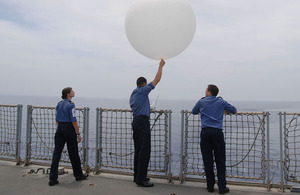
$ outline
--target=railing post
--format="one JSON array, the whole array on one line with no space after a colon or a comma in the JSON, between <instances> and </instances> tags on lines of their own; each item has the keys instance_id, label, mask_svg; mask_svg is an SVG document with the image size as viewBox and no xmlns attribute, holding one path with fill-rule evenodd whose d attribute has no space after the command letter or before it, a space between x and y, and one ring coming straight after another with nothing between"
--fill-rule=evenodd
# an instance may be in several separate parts
<instances>
[{"instance_id":1,"label":"railing post","mask_svg":"<svg viewBox=\"0 0 300 195\"><path fill-rule=\"evenodd\" d=\"M88 157L89 159L89 109L88 107L84 107L84 124L83 128L84 127L83 131L84 135L84 159L83 164L85 171L89 172Z\"/></svg>"},{"instance_id":2,"label":"railing post","mask_svg":"<svg viewBox=\"0 0 300 195\"><path fill-rule=\"evenodd\" d=\"M268 112L264 113L266 114L266 123L267 139L267 188L269 189L271 188L270 173L270 134L269 119L270 113Z\"/></svg>"},{"instance_id":3,"label":"railing post","mask_svg":"<svg viewBox=\"0 0 300 195\"><path fill-rule=\"evenodd\" d=\"M164 113L164 133L165 137L164 144L164 151L165 157L164 155L165 161L164 165L166 169L165 170L165 174L166 178L168 175L168 171L169 167L168 168L169 162L169 157L168 159L169 154L168 141L168 114L166 110L162 113ZM154 123L153 125L155 125ZM159 114L160 116L160 113ZM154 122L155 124L155 121Z\"/></svg>"},{"instance_id":4,"label":"railing post","mask_svg":"<svg viewBox=\"0 0 300 195\"><path fill-rule=\"evenodd\" d=\"M103 112L102 108L96 108L96 163L95 161L96 167L96 173L100 173L102 161L102 128L102 112Z\"/></svg>"},{"instance_id":5,"label":"railing post","mask_svg":"<svg viewBox=\"0 0 300 195\"><path fill-rule=\"evenodd\" d=\"M100 112L100 127L99 131L100 129L99 134L100 132L99 139L100 139L99 142L99 166L100 164L99 168L101 169L102 161L102 146L103 148L102 144L103 128L102 119L103 121L103 110L101 107Z\"/></svg>"},{"instance_id":6,"label":"railing post","mask_svg":"<svg viewBox=\"0 0 300 195\"><path fill-rule=\"evenodd\" d=\"M181 114L181 139L180 156L180 173L179 180L182 184L184 181L184 168L185 162L184 145L184 135L185 127L184 129L185 125L185 121L184 119L185 113L182 109Z\"/></svg>"},{"instance_id":7,"label":"railing post","mask_svg":"<svg viewBox=\"0 0 300 195\"><path fill-rule=\"evenodd\" d=\"M21 162L21 158L20 156L21 150L21 139L22 123L22 107L24 107L20 104L18 104L17 107L17 127L16 132L17 130L16 139L16 156L17 164L18 166Z\"/></svg>"},{"instance_id":8,"label":"railing post","mask_svg":"<svg viewBox=\"0 0 300 195\"><path fill-rule=\"evenodd\" d=\"M32 112L33 110L32 105L28 105L27 108L27 118L26 135L26 149L25 162L25 166L28 166L30 162L31 154L31 140L32 124Z\"/></svg>"},{"instance_id":9,"label":"railing post","mask_svg":"<svg viewBox=\"0 0 300 195\"><path fill-rule=\"evenodd\" d=\"M169 155L170 153L169 158L169 166L170 164L169 173L169 181L172 181L172 112L173 111L169 110Z\"/></svg>"},{"instance_id":10,"label":"railing post","mask_svg":"<svg viewBox=\"0 0 300 195\"><path fill-rule=\"evenodd\" d=\"M268 185L266 181L267 179L268 166L267 168L268 155L266 155L266 150L268 150L267 142L266 137L269 135L266 135L267 121L267 116L266 112L263 112L262 115L262 119L259 120L261 128L262 142L262 157L261 155L262 174L263 184L265 184L268 189ZM258 131L260 130L259 128Z\"/></svg>"},{"instance_id":11,"label":"railing post","mask_svg":"<svg viewBox=\"0 0 300 195\"><path fill-rule=\"evenodd\" d=\"M97 173L99 169L99 108L96 108L96 150L95 167Z\"/></svg>"},{"instance_id":12,"label":"railing post","mask_svg":"<svg viewBox=\"0 0 300 195\"><path fill-rule=\"evenodd\" d=\"M287 153L288 145L287 147L288 141L287 143L288 137L288 131L286 117L287 119L287 114L288 113L284 112L283 123L284 140L284 146L283 144L284 150L284 154L282 163L284 176L283 179L283 184L282 182L283 188L283 192L284 190L284 185L287 185L287 181L288 181L287 175L286 162L288 162L287 155L288 157L288 151Z\"/></svg>"},{"instance_id":13,"label":"railing post","mask_svg":"<svg viewBox=\"0 0 300 195\"><path fill-rule=\"evenodd\" d=\"M284 181L283 177L284 179L283 161L283 128L282 119L283 121L282 116L282 112L279 112L279 119L280 133L279 131L280 135L280 190L283 191L284 191Z\"/></svg>"},{"instance_id":14,"label":"railing post","mask_svg":"<svg viewBox=\"0 0 300 195\"><path fill-rule=\"evenodd\" d=\"M166 173L168 178L168 181L171 182L172 180L172 157L171 146L172 148L171 139L171 112L172 111L169 110L165 111L165 130L167 134L168 138L166 140L168 143L167 148L168 146L167 156L168 160L167 158L168 163L167 163L166 167L168 167L168 169Z\"/></svg>"}]
</instances>

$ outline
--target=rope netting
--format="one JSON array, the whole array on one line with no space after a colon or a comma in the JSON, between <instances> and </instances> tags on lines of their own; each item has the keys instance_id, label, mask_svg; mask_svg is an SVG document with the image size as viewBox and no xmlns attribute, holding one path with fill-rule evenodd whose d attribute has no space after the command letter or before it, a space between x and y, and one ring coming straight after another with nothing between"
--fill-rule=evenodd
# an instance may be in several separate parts
<instances>
[{"instance_id":1,"label":"rope netting","mask_svg":"<svg viewBox=\"0 0 300 195\"><path fill-rule=\"evenodd\" d=\"M226 146L226 176L230 178L238 178L256 180L262 180L266 178L265 151L265 120L266 114L262 113L239 113L235 115L224 115L223 128L224 135ZM203 176L205 175L204 168L200 146L200 142L201 122L200 115L193 115L188 111L181 112L185 115L184 126L184 148L183 152L185 157L184 168L185 175L198 175Z\"/></svg>"},{"instance_id":2,"label":"rope netting","mask_svg":"<svg viewBox=\"0 0 300 195\"><path fill-rule=\"evenodd\" d=\"M6 157L10 158L12 157L16 157L17 143L17 126L18 114L18 110L17 106L4 105L0 105L0 157Z\"/></svg>"},{"instance_id":3,"label":"rope netting","mask_svg":"<svg viewBox=\"0 0 300 195\"><path fill-rule=\"evenodd\" d=\"M99 131L99 138L100 156L101 169L131 171L133 170L134 147L132 127L132 110L97 109L97 114L100 115L99 120L100 127L96 130ZM150 117L151 139L151 156L149 164L149 171L157 173L158 172L166 172L167 167L168 133L166 118L168 115L163 111L152 111Z\"/></svg>"},{"instance_id":4,"label":"rope netting","mask_svg":"<svg viewBox=\"0 0 300 195\"><path fill-rule=\"evenodd\" d=\"M266 147L265 122L266 115L263 113L241 113L236 115L224 115L224 131L226 146L226 153L227 177L240 178L245 178L250 179L261 180L265 179L266 175L266 166L265 162L266 156Z\"/></svg>"},{"instance_id":5,"label":"rope netting","mask_svg":"<svg viewBox=\"0 0 300 195\"><path fill-rule=\"evenodd\" d=\"M284 162L285 168L285 177L286 181L295 182L300 183L300 178L299 180L300 174L300 122L300 113L284 113L285 121L287 122L283 125L285 126L284 130L284 144L285 164Z\"/></svg>"},{"instance_id":6,"label":"rope netting","mask_svg":"<svg viewBox=\"0 0 300 195\"><path fill-rule=\"evenodd\" d=\"M30 136L30 147L29 156L26 158L31 162L38 162L47 163L47 164L51 163L54 147L54 138L57 127L56 120L56 112L55 107L40 107L28 106L28 116L31 122L29 125L30 129L27 136ZM84 118L83 113L83 109L77 107L76 112L76 116L79 127L80 132L82 136L82 142L78 144L79 153L81 161L83 160L83 149L84 139L83 124ZM67 164L65 163L70 163L66 143L61 156L61 162Z\"/></svg>"}]
</instances>

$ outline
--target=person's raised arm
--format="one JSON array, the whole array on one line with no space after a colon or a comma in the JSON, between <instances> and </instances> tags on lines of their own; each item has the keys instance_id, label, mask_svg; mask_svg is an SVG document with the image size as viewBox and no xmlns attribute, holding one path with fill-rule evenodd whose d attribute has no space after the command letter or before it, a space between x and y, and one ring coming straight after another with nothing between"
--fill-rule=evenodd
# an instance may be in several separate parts
<instances>
[{"instance_id":1,"label":"person's raised arm","mask_svg":"<svg viewBox=\"0 0 300 195\"><path fill-rule=\"evenodd\" d=\"M153 81L152 82L155 87L159 82L162 76L162 71L164 64L165 66L165 61L162 59L161 59L157 73Z\"/></svg>"}]
</instances>

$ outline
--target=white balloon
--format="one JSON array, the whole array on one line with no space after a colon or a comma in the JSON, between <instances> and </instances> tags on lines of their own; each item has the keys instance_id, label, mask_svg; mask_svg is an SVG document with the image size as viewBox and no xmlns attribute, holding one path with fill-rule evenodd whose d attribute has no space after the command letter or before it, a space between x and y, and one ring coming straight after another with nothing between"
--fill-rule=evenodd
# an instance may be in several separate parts
<instances>
[{"instance_id":1,"label":"white balloon","mask_svg":"<svg viewBox=\"0 0 300 195\"><path fill-rule=\"evenodd\" d=\"M127 37L131 45L141 54L152 59L168 59L174 57L184 51L191 42L194 36L196 29L196 18L192 9L187 0L135 0L127 13L125 21L125 29Z\"/></svg>"}]
</instances>

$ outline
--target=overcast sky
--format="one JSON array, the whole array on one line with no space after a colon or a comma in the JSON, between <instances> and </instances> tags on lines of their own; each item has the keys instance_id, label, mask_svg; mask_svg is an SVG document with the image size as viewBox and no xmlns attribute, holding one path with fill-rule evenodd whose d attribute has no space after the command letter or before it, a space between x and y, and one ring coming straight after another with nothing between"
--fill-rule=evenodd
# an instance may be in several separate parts
<instances>
[{"instance_id":1,"label":"overcast sky","mask_svg":"<svg viewBox=\"0 0 300 195\"><path fill-rule=\"evenodd\" d=\"M136 78L143 75L149 81L153 80L158 67L154 65L157 61L146 58L133 49L126 37L124 24L127 11L133 0L0 0L0 95L26 95L59 96L63 87L72 86L77 96L86 97L121 98L128 98L135 87ZM300 81L300 0L189 0L197 18L197 29L193 41L185 51L176 57L166 61L162 80L151 94L153 100L159 95L160 99L198 99L203 96L206 86L211 83L216 84L220 89L220 97L230 100L300 101L299 85Z\"/></svg>"}]
</instances>

